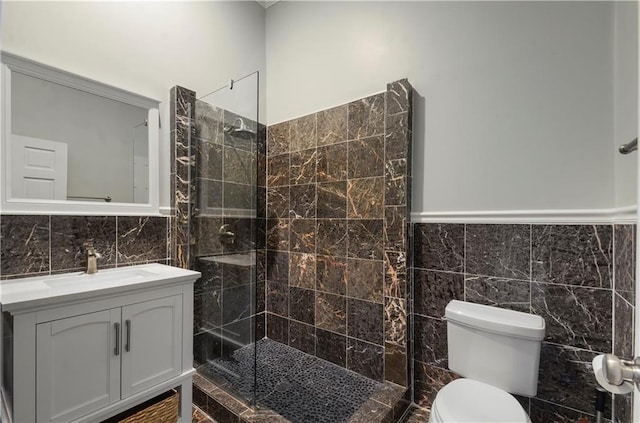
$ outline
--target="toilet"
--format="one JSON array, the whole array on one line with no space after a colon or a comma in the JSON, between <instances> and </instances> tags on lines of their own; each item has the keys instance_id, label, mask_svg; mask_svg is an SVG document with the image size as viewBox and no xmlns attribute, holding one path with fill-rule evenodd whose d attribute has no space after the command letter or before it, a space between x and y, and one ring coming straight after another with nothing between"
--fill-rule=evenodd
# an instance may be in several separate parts
<instances>
[{"instance_id":1,"label":"toilet","mask_svg":"<svg viewBox=\"0 0 640 423\"><path fill-rule=\"evenodd\" d=\"M529 397L535 396L537 392L538 371L541 342L545 333L545 322L541 316L477 304L453 300L446 306L449 368L464 377L449 383L439 391L432 405L428 423L531 423L527 413L511 394Z\"/></svg>"}]
</instances>

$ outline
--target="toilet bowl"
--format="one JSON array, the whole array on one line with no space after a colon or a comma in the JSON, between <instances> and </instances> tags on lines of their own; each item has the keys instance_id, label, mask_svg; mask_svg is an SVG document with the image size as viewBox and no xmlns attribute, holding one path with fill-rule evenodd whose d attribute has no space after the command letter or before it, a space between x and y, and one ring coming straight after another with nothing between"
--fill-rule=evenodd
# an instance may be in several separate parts
<instances>
[{"instance_id":1,"label":"toilet bowl","mask_svg":"<svg viewBox=\"0 0 640 423\"><path fill-rule=\"evenodd\" d=\"M520 403L511 395L505 391L485 383L469 379L457 379L444 387L439 391L431 408L429 423L530 423L531 421Z\"/></svg>"}]
</instances>

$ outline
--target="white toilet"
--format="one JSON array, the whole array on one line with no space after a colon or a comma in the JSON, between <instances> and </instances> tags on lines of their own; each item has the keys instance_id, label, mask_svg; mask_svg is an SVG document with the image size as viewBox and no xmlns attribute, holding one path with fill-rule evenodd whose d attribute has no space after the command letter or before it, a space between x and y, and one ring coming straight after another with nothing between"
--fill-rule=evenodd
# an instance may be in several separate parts
<instances>
[{"instance_id":1,"label":"white toilet","mask_svg":"<svg viewBox=\"0 0 640 423\"><path fill-rule=\"evenodd\" d=\"M465 378L453 381L439 390L431 409L429 423L531 423L527 413L511 394L531 397L536 396L541 342L545 333L545 323L542 317L520 312L454 300L446 306L449 368Z\"/></svg>"}]
</instances>

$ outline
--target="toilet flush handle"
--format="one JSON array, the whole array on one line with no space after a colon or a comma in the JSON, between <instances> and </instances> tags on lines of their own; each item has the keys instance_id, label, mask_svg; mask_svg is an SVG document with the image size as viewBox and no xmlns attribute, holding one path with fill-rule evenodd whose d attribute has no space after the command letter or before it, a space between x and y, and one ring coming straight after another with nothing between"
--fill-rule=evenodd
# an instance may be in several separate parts
<instances>
[{"instance_id":1,"label":"toilet flush handle","mask_svg":"<svg viewBox=\"0 0 640 423\"><path fill-rule=\"evenodd\" d=\"M612 354L605 354L603 362L603 374L609 383L617 386L622 385L625 381L640 382L640 356L633 361L622 360Z\"/></svg>"}]
</instances>

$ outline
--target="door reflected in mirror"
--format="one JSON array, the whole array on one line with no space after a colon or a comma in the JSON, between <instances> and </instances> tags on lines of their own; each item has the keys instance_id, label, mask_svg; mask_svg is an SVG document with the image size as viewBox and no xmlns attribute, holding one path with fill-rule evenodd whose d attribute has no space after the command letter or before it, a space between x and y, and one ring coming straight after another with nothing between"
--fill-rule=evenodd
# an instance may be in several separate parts
<instances>
[{"instance_id":1,"label":"door reflected in mirror","mask_svg":"<svg viewBox=\"0 0 640 423\"><path fill-rule=\"evenodd\" d=\"M125 203L147 203L149 199L149 185L148 110L104 97L17 72L11 72L11 132L9 143L11 165L11 198L114 202Z\"/></svg>"}]
</instances>

